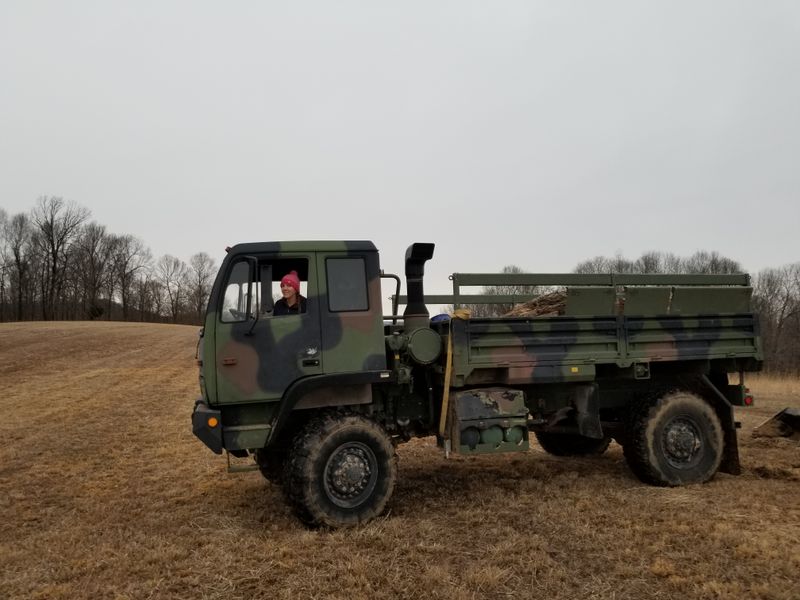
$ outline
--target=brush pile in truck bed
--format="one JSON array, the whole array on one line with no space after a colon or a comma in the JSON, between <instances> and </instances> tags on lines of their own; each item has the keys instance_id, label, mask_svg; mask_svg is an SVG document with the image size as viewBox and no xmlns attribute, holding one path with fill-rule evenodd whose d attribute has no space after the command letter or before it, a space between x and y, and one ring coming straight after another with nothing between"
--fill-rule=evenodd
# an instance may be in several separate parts
<instances>
[{"instance_id":1,"label":"brush pile in truck bed","mask_svg":"<svg viewBox=\"0 0 800 600\"><path fill-rule=\"evenodd\" d=\"M553 291L516 306L503 315L509 317L537 317L563 315L565 310L566 302L566 293L562 291Z\"/></svg>"}]
</instances>

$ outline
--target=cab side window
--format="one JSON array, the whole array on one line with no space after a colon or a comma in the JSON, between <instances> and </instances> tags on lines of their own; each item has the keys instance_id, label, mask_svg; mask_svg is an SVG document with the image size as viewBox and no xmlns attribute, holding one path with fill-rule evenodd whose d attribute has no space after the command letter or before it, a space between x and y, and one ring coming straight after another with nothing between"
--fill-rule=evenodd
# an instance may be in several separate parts
<instances>
[{"instance_id":1,"label":"cab side window","mask_svg":"<svg viewBox=\"0 0 800 600\"><path fill-rule=\"evenodd\" d=\"M221 318L222 322L238 322L247 320L248 302L248 291L255 294L256 286L250 285L250 271L249 264L245 261L239 261L232 268L225 290L222 306Z\"/></svg>"},{"instance_id":2,"label":"cab side window","mask_svg":"<svg viewBox=\"0 0 800 600\"><path fill-rule=\"evenodd\" d=\"M293 314L302 314L306 312L306 296L309 286L309 262L307 258L275 258L267 256L255 257L250 256L239 259L232 265L223 292L220 320L225 323L235 323ZM293 294L281 289L281 280L289 274L298 289L292 289Z\"/></svg>"},{"instance_id":3,"label":"cab side window","mask_svg":"<svg viewBox=\"0 0 800 600\"><path fill-rule=\"evenodd\" d=\"M326 262L329 310L332 312L363 311L369 310L365 261L363 257L351 258L328 258Z\"/></svg>"},{"instance_id":4,"label":"cab side window","mask_svg":"<svg viewBox=\"0 0 800 600\"><path fill-rule=\"evenodd\" d=\"M308 260L304 258L281 258L269 260L269 264L272 272L271 293L274 308L273 317L281 317L302 314L306 313L307 308L308 278ZM281 285L284 279L294 282L299 287L285 286Z\"/></svg>"}]
</instances>

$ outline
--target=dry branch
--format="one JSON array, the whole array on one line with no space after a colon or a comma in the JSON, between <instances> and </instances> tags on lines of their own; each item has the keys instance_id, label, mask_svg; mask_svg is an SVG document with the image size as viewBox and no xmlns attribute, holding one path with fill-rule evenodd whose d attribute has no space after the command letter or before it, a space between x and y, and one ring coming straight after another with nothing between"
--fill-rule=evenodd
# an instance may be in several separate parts
<instances>
[{"instance_id":1,"label":"dry branch","mask_svg":"<svg viewBox=\"0 0 800 600\"><path fill-rule=\"evenodd\" d=\"M503 316L524 317L531 317L554 316L564 314L566 302L566 293L559 291L555 291L538 297L522 304L516 306Z\"/></svg>"}]
</instances>

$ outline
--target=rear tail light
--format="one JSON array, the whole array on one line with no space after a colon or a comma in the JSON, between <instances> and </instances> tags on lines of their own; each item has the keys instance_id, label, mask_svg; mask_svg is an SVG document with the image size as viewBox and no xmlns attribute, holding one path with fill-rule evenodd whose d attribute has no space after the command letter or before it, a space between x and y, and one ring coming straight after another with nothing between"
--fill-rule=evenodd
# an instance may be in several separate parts
<instances>
[{"instance_id":1,"label":"rear tail light","mask_svg":"<svg viewBox=\"0 0 800 600\"><path fill-rule=\"evenodd\" d=\"M754 401L754 398L749 388L745 388L744 393L745 391L744 402L745 406L749 406L753 405Z\"/></svg>"}]
</instances>

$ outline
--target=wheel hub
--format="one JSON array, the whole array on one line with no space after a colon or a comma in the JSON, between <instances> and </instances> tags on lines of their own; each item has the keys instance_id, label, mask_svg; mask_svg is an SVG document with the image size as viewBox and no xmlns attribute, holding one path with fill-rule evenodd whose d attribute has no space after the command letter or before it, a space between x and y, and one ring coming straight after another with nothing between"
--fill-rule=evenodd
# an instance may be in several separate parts
<instances>
[{"instance_id":1,"label":"wheel hub","mask_svg":"<svg viewBox=\"0 0 800 600\"><path fill-rule=\"evenodd\" d=\"M676 418L669 422L664 430L663 439L663 445L668 461L675 466L680 467L691 466L699 456L702 445L702 438L696 425L690 420L683 418Z\"/></svg>"},{"instance_id":2,"label":"wheel hub","mask_svg":"<svg viewBox=\"0 0 800 600\"><path fill-rule=\"evenodd\" d=\"M377 461L374 454L370 448L361 442L350 442L339 447L331 455L326 466L324 486L329 497L336 505L346 508L351 508L365 501L374 489L377 478Z\"/></svg>"}]
</instances>

